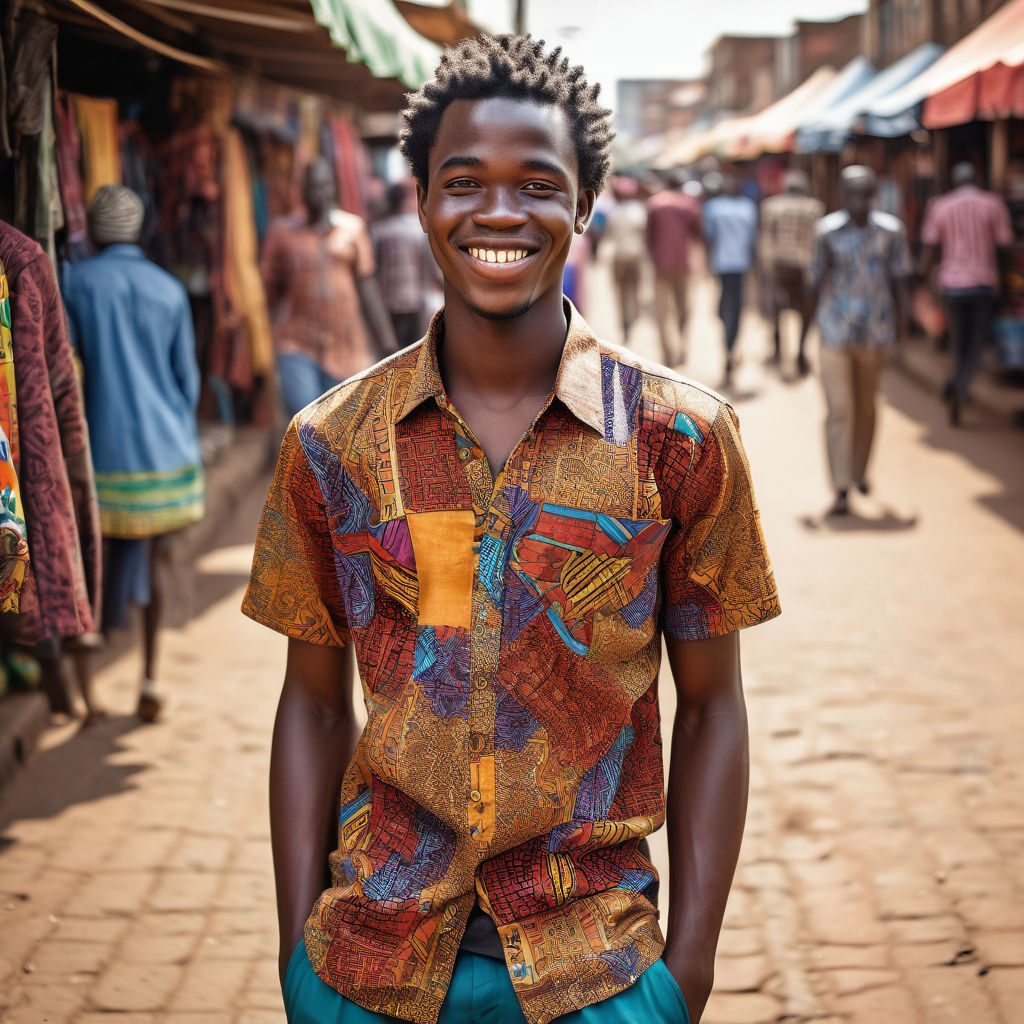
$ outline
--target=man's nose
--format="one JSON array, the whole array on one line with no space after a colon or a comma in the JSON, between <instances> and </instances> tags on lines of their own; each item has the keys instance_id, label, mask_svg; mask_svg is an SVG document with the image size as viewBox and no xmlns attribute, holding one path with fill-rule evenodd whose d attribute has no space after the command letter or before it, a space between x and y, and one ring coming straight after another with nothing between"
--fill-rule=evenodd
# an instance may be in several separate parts
<instances>
[{"instance_id":1,"label":"man's nose","mask_svg":"<svg viewBox=\"0 0 1024 1024\"><path fill-rule=\"evenodd\" d=\"M480 204L473 214L473 219L476 224L496 230L512 228L524 224L528 219L519 198L518 189L493 189L482 194Z\"/></svg>"}]
</instances>

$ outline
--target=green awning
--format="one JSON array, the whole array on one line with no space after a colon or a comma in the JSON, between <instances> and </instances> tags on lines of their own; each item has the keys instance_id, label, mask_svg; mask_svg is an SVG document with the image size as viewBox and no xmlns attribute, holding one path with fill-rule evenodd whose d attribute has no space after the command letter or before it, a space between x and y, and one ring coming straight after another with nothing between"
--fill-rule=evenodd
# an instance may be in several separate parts
<instances>
[{"instance_id":1,"label":"green awning","mask_svg":"<svg viewBox=\"0 0 1024 1024\"><path fill-rule=\"evenodd\" d=\"M440 53L437 46L414 31L398 11L391 0L309 0L317 22L328 29L332 42L345 50L348 61L365 64L375 76L382 78L396 78L411 89L417 89L433 77Z\"/></svg>"}]
</instances>

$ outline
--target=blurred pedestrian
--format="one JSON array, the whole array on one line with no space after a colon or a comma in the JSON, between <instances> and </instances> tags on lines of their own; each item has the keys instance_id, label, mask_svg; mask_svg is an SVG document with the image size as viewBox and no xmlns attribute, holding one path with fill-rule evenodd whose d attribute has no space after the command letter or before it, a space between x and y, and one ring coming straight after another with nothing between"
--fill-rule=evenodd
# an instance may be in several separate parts
<instances>
[{"instance_id":1,"label":"blurred pedestrian","mask_svg":"<svg viewBox=\"0 0 1024 1024\"><path fill-rule=\"evenodd\" d=\"M949 404L949 417L952 425L959 425L962 405L967 401L971 381L979 365L991 324L994 303L999 287L998 250L1013 244L1013 233L1007 207L1000 197L977 187L975 165L963 161L952 169L952 189L945 195L934 199L927 210L922 231L922 276L928 278L940 249L938 283L946 306L952 360L951 373L943 394Z\"/></svg>"},{"instance_id":2,"label":"blurred pedestrian","mask_svg":"<svg viewBox=\"0 0 1024 1024\"><path fill-rule=\"evenodd\" d=\"M743 305L744 280L753 263L758 223L757 207L754 201L742 193L741 182L733 175L725 175L722 184L722 193L706 203L704 209L704 230L709 244L709 263L720 284L719 316L723 324L725 349L725 384L731 383L735 363L733 352L738 335Z\"/></svg>"},{"instance_id":3,"label":"blurred pedestrian","mask_svg":"<svg viewBox=\"0 0 1024 1024\"><path fill-rule=\"evenodd\" d=\"M160 570L168 555L168 535L197 521L204 515L204 484L195 413L200 385L189 301L181 282L148 260L137 243L145 214L142 200L128 188L112 184L97 191L88 212L88 232L99 253L70 266L65 273L64 298L84 370L85 402L105 550L103 630L121 627L131 604L143 606L143 672L137 709L143 720L156 720L163 703L156 672L157 638L164 605Z\"/></svg>"},{"instance_id":4,"label":"blurred pedestrian","mask_svg":"<svg viewBox=\"0 0 1024 1024\"><path fill-rule=\"evenodd\" d=\"M380 289L385 306L388 311L398 347L406 347L420 338L424 330L425 304L428 295L440 286L440 276L415 209L415 193L413 185L406 180L389 185L386 196L388 214L372 225L371 233Z\"/></svg>"},{"instance_id":5,"label":"blurred pedestrian","mask_svg":"<svg viewBox=\"0 0 1024 1024\"><path fill-rule=\"evenodd\" d=\"M645 205L639 195L639 185L636 179L622 176L612 181L616 203L607 213L607 236L613 246L612 269L620 317L623 344L627 344L629 333L639 314L640 304L640 285L646 251L646 236L647 214Z\"/></svg>"},{"instance_id":6,"label":"blurred pedestrian","mask_svg":"<svg viewBox=\"0 0 1024 1024\"><path fill-rule=\"evenodd\" d=\"M325 159L317 157L305 169L303 193L305 213L280 219L271 226L264 244L262 268L274 334L278 374L283 404L289 417L347 377L362 371L396 347L391 322L380 295L370 235L362 218L337 208L334 171Z\"/></svg>"},{"instance_id":7,"label":"blurred pedestrian","mask_svg":"<svg viewBox=\"0 0 1024 1024\"><path fill-rule=\"evenodd\" d=\"M870 168L854 165L843 170L840 181L845 208L826 216L818 223L816 251L810 274L814 288L809 307L815 313L821 338L820 367L827 408L826 431L828 453L835 496L829 514L846 514L849 510L848 494L853 486L868 494L867 469L875 431L877 392L887 353L904 330L908 308L905 284L912 270L904 226L897 218L871 209L877 180Z\"/></svg>"},{"instance_id":8,"label":"blurred pedestrian","mask_svg":"<svg viewBox=\"0 0 1024 1024\"><path fill-rule=\"evenodd\" d=\"M781 363L780 313L782 309L795 310L801 318L800 341L796 362L798 375L806 375L808 368L804 347L803 323L807 312L807 278L815 253L817 223L825 212L824 204L809 195L810 184L807 175L799 170L790 170L785 175L783 193L767 198L762 202L760 212L759 257L768 289L774 342L773 362Z\"/></svg>"},{"instance_id":9,"label":"blurred pedestrian","mask_svg":"<svg viewBox=\"0 0 1024 1024\"><path fill-rule=\"evenodd\" d=\"M688 292L694 244L701 240L701 208L698 200L684 191L686 179L682 172L672 172L667 179L667 187L648 199L646 232L647 246L655 271L655 311L662 351L662 361L669 366L677 365L686 359L685 331L688 317ZM678 334L678 347L673 342L673 328Z\"/></svg>"}]
</instances>

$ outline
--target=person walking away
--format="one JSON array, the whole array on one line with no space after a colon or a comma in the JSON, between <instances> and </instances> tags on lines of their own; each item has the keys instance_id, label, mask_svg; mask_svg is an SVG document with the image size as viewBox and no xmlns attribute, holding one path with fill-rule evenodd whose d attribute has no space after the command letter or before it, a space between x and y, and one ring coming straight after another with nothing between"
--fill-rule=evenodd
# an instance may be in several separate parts
<instances>
[{"instance_id":1,"label":"person walking away","mask_svg":"<svg viewBox=\"0 0 1024 1024\"><path fill-rule=\"evenodd\" d=\"M808 175L799 170L790 170L785 175L783 193L763 199L760 210L759 259L768 289L773 329L773 362L781 364L780 314L783 309L795 310L801 318L796 366L798 376L805 376L809 369L803 343L805 337L803 326L807 313L807 278L815 253L817 224L825 211L824 203L810 196Z\"/></svg>"},{"instance_id":2,"label":"person walking away","mask_svg":"<svg viewBox=\"0 0 1024 1024\"><path fill-rule=\"evenodd\" d=\"M741 182L733 175L724 175L722 193L706 203L704 209L704 229L709 248L709 262L712 272L718 277L720 285L719 315L724 329L725 355L725 383L730 385L735 364L734 349L738 335L743 305L744 280L753 263L758 223L757 203L742 193Z\"/></svg>"},{"instance_id":3,"label":"person walking away","mask_svg":"<svg viewBox=\"0 0 1024 1024\"><path fill-rule=\"evenodd\" d=\"M318 156L305 167L303 191L304 213L279 219L271 227L265 240L261 266L273 328L281 396L288 418L342 380L369 367L379 357L395 349L394 333L380 294L369 233L362 218L337 208L334 172L326 160Z\"/></svg>"},{"instance_id":4,"label":"person walking away","mask_svg":"<svg viewBox=\"0 0 1024 1024\"><path fill-rule=\"evenodd\" d=\"M390 185L386 194L388 214L370 226L381 294L389 314L397 345L402 349L422 337L424 325L425 300L441 278L415 210L414 189L410 182L401 181Z\"/></svg>"},{"instance_id":5,"label":"person walking away","mask_svg":"<svg viewBox=\"0 0 1024 1024\"><path fill-rule=\"evenodd\" d=\"M623 176L615 179L613 185L616 203L608 212L607 225L607 237L611 240L613 248L612 268L622 331L622 344L628 344L629 333L640 313L640 286L646 249L646 229L647 215L646 206L639 196L639 185L636 179Z\"/></svg>"},{"instance_id":6,"label":"person walking away","mask_svg":"<svg viewBox=\"0 0 1024 1024\"><path fill-rule=\"evenodd\" d=\"M445 52L434 78L409 100L400 142L416 176L419 214L444 277L444 303L423 341L335 389L301 412L288 429L259 530L243 612L288 637L288 655L271 756L271 825L281 942L280 969L289 1024L386 1021L617 1024L685 1024L699 1019L711 988L715 950L744 827L748 757L737 630L778 615L779 605L734 413L719 396L596 336L560 290L569 239L584 232L609 169L610 119L579 67L529 37L501 35L470 39ZM658 923L656 876L644 838L667 818L657 691L663 636L679 698L667 798L670 889L667 944ZM366 698L367 724L360 736L352 703L356 661Z\"/></svg>"},{"instance_id":7,"label":"person walking away","mask_svg":"<svg viewBox=\"0 0 1024 1024\"><path fill-rule=\"evenodd\" d=\"M88 231L99 253L67 267L64 277L64 300L84 371L84 394L105 553L102 626L105 632L121 627L131 604L143 606L143 670L137 712L147 722L157 719L165 699L157 683L157 643L164 602L161 567L167 562L169 536L202 518L204 511L204 483L195 411L201 388L189 301L181 282L148 260L137 243L145 214L142 199L123 185L102 186L87 213Z\"/></svg>"},{"instance_id":8,"label":"person walking away","mask_svg":"<svg viewBox=\"0 0 1024 1024\"><path fill-rule=\"evenodd\" d=\"M849 513L849 491L855 486L863 494L868 494L867 470L876 426L876 396L888 352L905 330L908 308L906 282L912 270L904 226L896 217L872 210L876 179L871 169L857 165L844 168L840 180L844 208L826 216L818 223L816 251L811 269L812 293L804 335L814 315L821 335L820 370L827 408L826 427L827 448L835 497L829 513L839 515Z\"/></svg>"},{"instance_id":9,"label":"person walking away","mask_svg":"<svg viewBox=\"0 0 1024 1024\"><path fill-rule=\"evenodd\" d=\"M963 161L954 166L951 176L953 188L945 195L934 199L927 210L922 230L923 251L920 271L925 280L929 277L939 252L938 284L946 307L951 345L951 372L943 395L948 402L950 423L955 426L960 424L962 406L967 401L971 381L979 365L989 335L994 305L999 286L999 250L1012 245L1013 233L1008 211L1001 197L977 187L975 165Z\"/></svg>"},{"instance_id":10,"label":"person walking away","mask_svg":"<svg viewBox=\"0 0 1024 1024\"><path fill-rule=\"evenodd\" d=\"M655 312L664 363L670 366L679 365L686 360L686 344L685 333L689 310L688 293L690 274L692 267L691 251L694 244L702 240L700 201L684 192L686 179L682 172L672 172L667 181L667 187L651 196L647 203L646 240L655 275ZM673 329L678 337L678 347L673 342Z\"/></svg>"}]
</instances>

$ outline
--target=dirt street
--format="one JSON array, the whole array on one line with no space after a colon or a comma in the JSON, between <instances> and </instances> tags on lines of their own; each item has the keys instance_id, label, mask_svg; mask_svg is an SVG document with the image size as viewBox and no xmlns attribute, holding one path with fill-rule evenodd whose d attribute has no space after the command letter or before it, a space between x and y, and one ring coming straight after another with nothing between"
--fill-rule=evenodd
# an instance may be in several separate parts
<instances>
[{"instance_id":1,"label":"dirt street","mask_svg":"<svg viewBox=\"0 0 1024 1024\"><path fill-rule=\"evenodd\" d=\"M774 1021L864 1024L1015 1024L1024 1004L1024 785L1021 778L1024 699L1019 684L1024 642L1024 449L1020 434L972 409L961 432L947 428L938 401L892 370L887 377L871 494L843 524L820 516L828 502L818 385L813 378L787 384L761 366L767 337L757 316L747 315L741 337L741 364L731 396L740 414L782 597L784 616L743 636L752 742L752 791L746 840L720 948L717 987L704 1019L707 1024L766 1024ZM184 630L166 633L161 675L173 698L164 723L143 728L130 716L139 670L137 653L126 654L101 672L96 689L114 716L85 734L57 727L0 803L0 1021L16 1024L284 1024L276 973L276 933L266 807L266 776L270 731L284 661L284 641L238 614L257 504L239 509L231 543L200 560L195 573L200 612ZM696 286L687 373L717 387L722 359L712 285ZM617 338L606 272L599 266L590 277L590 322L608 338ZM656 356L652 321L645 315L632 339L639 353ZM668 676L662 685L667 747L674 701ZM654 851L664 864L664 839L659 834Z\"/></svg>"}]
</instances>

